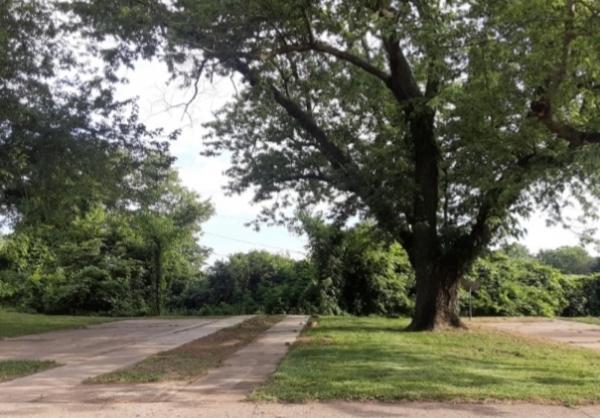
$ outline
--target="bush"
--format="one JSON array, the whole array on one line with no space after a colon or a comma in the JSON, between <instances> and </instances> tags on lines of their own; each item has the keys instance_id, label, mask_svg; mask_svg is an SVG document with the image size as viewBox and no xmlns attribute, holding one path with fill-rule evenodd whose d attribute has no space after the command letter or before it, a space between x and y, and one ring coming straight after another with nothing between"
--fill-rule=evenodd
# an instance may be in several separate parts
<instances>
[{"instance_id":1,"label":"bush","mask_svg":"<svg viewBox=\"0 0 600 418\"><path fill-rule=\"evenodd\" d=\"M545 266L534 260L529 260L522 258L510 258L502 252L496 252L487 257L476 262L468 278L482 286L477 290L473 292L473 314L478 315L507 316L551 316L560 315L569 304L563 284L563 275L557 270L551 267ZM461 293L461 311L468 312L468 299L464 290Z\"/></svg>"},{"instance_id":2,"label":"bush","mask_svg":"<svg viewBox=\"0 0 600 418\"><path fill-rule=\"evenodd\" d=\"M302 261L295 261L286 257L271 254L265 251L253 251L245 254L240 253L230 256L228 260L216 262L208 271L204 279L190 282L183 292L180 305L185 309L214 314L234 314L261 313L273 314L297 312L302 311L300 298L303 290L309 283L306 262Z\"/></svg>"},{"instance_id":3,"label":"bush","mask_svg":"<svg viewBox=\"0 0 600 418\"><path fill-rule=\"evenodd\" d=\"M563 289L565 290L565 296L568 302L561 315L566 316L600 316L600 274L584 276L564 276L562 280Z\"/></svg>"}]
</instances>

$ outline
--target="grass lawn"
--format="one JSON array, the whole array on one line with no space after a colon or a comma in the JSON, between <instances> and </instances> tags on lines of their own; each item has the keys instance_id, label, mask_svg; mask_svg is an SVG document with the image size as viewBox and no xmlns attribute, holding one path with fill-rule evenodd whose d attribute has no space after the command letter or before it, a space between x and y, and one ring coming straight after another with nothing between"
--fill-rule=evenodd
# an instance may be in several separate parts
<instances>
[{"instance_id":1,"label":"grass lawn","mask_svg":"<svg viewBox=\"0 0 600 418\"><path fill-rule=\"evenodd\" d=\"M73 316L30 314L20 313L14 312L0 311L0 338L12 337L71 328L81 328L90 325L107 322L115 320L114 318L87 316Z\"/></svg>"},{"instance_id":2,"label":"grass lawn","mask_svg":"<svg viewBox=\"0 0 600 418\"><path fill-rule=\"evenodd\" d=\"M293 348L270 381L254 393L253 399L292 401L343 399L348 400L473 400L523 400L537 402L557 402L570 404L600 401L600 353L589 350L569 347L487 330L449 331L430 333L414 333L402 331L409 321L404 319L360 318L350 317L328 317L320 319L317 327L308 330Z\"/></svg>"},{"instance_id":3,"label":"grass lawn","mask_svg":"<svg viewBox=\"0 0 600 418\"><path fill-rule=\"evenodd\" d=\"M20 377L43 371L58 366L57 362L51 361L23 360L2 360L0 363L0 382L11 380Z\"/></svg>"},{"instance_id":4,"label":"grass lawn","mask_svg":"<svg viewBox=\"0 0 600 418\"><path fill-rule=\"evenodd\" d=\"M570 318L560 318L563 319L574 321L591 324L596 325L600 325L600 317L574 317Z\"/></svg>"},{"instance_id":5,"label":"grass lawn","mask_svg":"<svg viewBox=\"0 0 600 418\"><path fill-rule=\"evenodd\" d=\"M219 367L226 358L253 340L263 332L281 320L283 316L256 316L238 325L220 330L207 336L188 343L174 349L156 354L130 367L105 374L87 380L83 383L143 383L163 381L186 380L192 380L206 373L209 369Z\"/></svg>"}]
</instances>

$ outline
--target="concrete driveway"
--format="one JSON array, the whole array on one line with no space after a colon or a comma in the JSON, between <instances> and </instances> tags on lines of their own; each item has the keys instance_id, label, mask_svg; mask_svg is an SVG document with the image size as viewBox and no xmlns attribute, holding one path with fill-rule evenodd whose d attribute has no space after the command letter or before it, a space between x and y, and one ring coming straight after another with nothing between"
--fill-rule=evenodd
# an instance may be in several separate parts
<instances>
[{"instance_id":1,"label":"concrete driveway","mask_svg":"<svg viewBox=\"0 0 600 418\"><path fill-rule=\"evenodd\" d=\"M67 394L85 379L115 370L135 363L155 353L167 350L213 333L223 328L236 325L249 318L249 316L235 316L223 319L131 320L108 323L83 329L59 331L4 340L0 341L0 359L32 359L55 360L63 366L0 384L0 402L26 402L46 399L50 397Z\"/></svg>"}]
</instances>

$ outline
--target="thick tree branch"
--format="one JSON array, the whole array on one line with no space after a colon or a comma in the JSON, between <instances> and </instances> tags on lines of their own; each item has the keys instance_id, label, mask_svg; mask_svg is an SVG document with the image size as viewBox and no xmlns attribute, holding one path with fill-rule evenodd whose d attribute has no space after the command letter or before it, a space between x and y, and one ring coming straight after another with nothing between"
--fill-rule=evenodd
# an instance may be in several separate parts
<instances>
[{"instance_id":1,"label":"thick tree branch","mask_svg":"<svg viewBox=\"0 0 600 418\"><path fill-rule=\"evenodd\" d=\"M371 210L375 217L384 225L389 225L389 229L397 231L398 236L404 246L408 244L412 238L412 233L397 222L398 216L389 205L383 205L377 188L365 181L360 169L351 158L332 142L325 131L317 125L311 114L303 110L301 106L283 94L274 85L266 84L271 92L275 101L316 141L316 145L330 163L333 169L343 177L346 189L357 194ZM233 63L233 67L246 78L252 86L257 86L261 81L256 73L243 61L236 59Z\"/></svg>"},{"instance_id":2,"label":"thick tree branch","mask_svg":"<svg viewBox=\"0 0 600 418\"><path fill-rule=\"evenodd\" d=\"M570 146L575 147L582 146L588 144L600 144L600 132L589 132L580 130L558 120L553 113L551 104L548 98L545 97L531 103L531 110L533 115L553 133L558 137L569 142Z\"/></svg>"},{"instance_id":3,"label":"thick tree branch","mask_svg":"<svg viewBox=\"0 0 600 418\"><path fill-rule=\"evenodd\" d=\"M549 161L549 157L532 152L519 158L514 165L507 168L501 178L496 182L496 186L491 188L483 195L479 209L473 225L468 233L457 240L450 251L444 255L447 263L451 263L458 259L463 262L463 266L457 266L458 270L463 270L474 261L475 257L489 244L500 226L500 223L490 224L490 220L495 217L503 219L511 205L515 203L521 195L522 187L517 187L518 184L523 182L531 171L537 169L540 165L547 166L552 164L553 159Z\"/></svg>"},{"instance_id":4,"label":"thick tree branch","mask_svg":"<svg viewBox=\"0 0 600 418\"><path fill-rule=\"evenodd\" d=\"M530 106L533 115L553 133L558 137L569 142L570 146L575 147L590 144L596 144L600 143L600 132L590 132L582 131L574 127L562 122L554 115L552 103L566 77L571 55L572 44L576 37L575 24L575 0L567 0L565 6L565 17L561 56L560 61L556 70L546 81L545 85L540 91L541 94L539 99L532 102Z\"/></svg>"},{"instance_id":5,"label":"thick tree branch","mask_svg":"<svg viewBox=\"0 0 600 418\"><path fill-rule=\"evenodd\" d=\"M413 75L412 70L401 48L398 40L393 37L388 37L384 42L384 46L387 51L391 73L389 85L397 100L401 101L405 101L420 97L423 95Z\"/></svg>"},{"instance_id":6,"label":"thick tree branch","mask_svg":"<svg viewBox=\"0 0 600 418\"><path fill-rule=\"evenodd\" d=\"M317 147L325 156L335 169L341 172L346 176L354 177L360 174L356 166L347 154L344 153L337 145L332 142L328 136L317 124L311 115L302 109L301 106L286 96L274 86L269 84L268 86L272 93L275 101L293 118L299 123L301 127L315 139ZM239 72L254 86L258 85L260 80L253 70L245 63L240 60L235 60L234 67Z\"/></svg>"},{"instance_id":7,"label":"thick tree branch","mask_svg":"<svg viewBox=\"0 0 600 418\"><path fill-rule=\"evenodd\" d=\"M303 44L288 45L278 48L267 56L275 56L292 52L307 52L311 51L318 52L334 56L359 68L385 82L389 87L391 82L391 78L389 74L360 57L347 51L341 50L323 42L319 41L313 41Z\"/></svg>"},{"instance_id":8,"label":"thick tree branch","mask_svg":"<svg viewBox=\"0 0 600 418\"><path fill-rule=\"evenodd\" d=\"M441 81L437 66L441 65L438 61L438 47L435 43L440 40L438 36L434 36L432 40L426 43L426 54L429 61L427 67L427 79L425 89L425 97L431 98L438 94L440 89ZM433 35L438 35L437 27L438 28L444 25L439 20L434 8L428 2L424 2L420 0L412 0L423 26L428 28L428 31L431 31Z\"/></svg>"}]
</instances>

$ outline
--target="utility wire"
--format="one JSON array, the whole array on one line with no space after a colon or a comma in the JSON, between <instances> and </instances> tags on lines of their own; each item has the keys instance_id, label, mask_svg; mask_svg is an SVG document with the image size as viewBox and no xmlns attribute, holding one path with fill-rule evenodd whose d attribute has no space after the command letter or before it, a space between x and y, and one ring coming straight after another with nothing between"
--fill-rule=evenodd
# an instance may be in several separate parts
<instances>
[{"instance_id":1,"label":"utility wire","mask_svg":"<svg viewBox=\"0 0 600 418\"><path fill-rule=\"evenodd\" d=\"M252 245L261 246L266 248L279 249L277 250L292 252L304 255L306 255L306 252L282 247L276 246L255 242L243 240L214 233L206 231L203 231L203 234L223 239L241 243Z\"/></svg>"}]
</instances>

